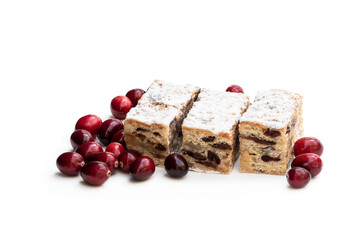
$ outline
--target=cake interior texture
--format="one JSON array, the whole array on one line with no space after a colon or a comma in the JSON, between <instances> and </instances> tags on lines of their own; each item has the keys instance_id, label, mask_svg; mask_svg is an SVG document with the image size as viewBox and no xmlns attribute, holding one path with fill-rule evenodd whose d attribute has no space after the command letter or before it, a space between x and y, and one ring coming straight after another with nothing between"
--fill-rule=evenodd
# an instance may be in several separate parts
<instances>
[{"instance_id":1,"label":"cake interior texture","mask_svg":"<svg viewBox=\"0 0 360 240\"><path fill-rule=\"evenodd\" d=\"M174 152L179 152L182 142L181 125L198 94L200 89L191 85L181 85L155 80L139 101L137 106L130 110L124 122L124 130L127 149L137 151L142 155L151 157L157 165L163 165L166 156Z\"/></svg>"},{"instance_id":2,"label":"cake interior texture","mask_svg":"<svg viewBox=\"0 0 360 240\"><path fill-rule=\"evenodd\" d=\"M257 92L254 102L243 116L239 125L240 137L240 151L241 155L240 162L240 172L273 174L280 175L284 175L293 156L292 147L295 141L302 136L303 132L302 123L302 97L297 94L282 90L269 90Z\"/></svg>"},{"instance_id":3,"label":"cake interior texture","mask_svg":"<svg viewBox=\"0 0 360 240\"><path fill-rule=\"evenodd\" d=\"M203 172L230 173L233 167L234 162L238 158L239 150L238 125L241 115L247 108L249 103L248 97L244 94L238 93L221 92L212 90L202 89L198 97L183 123L182 128L183 139L182 148L182 154L187 161L191 170Z\"/></svg>"}]
</instances>

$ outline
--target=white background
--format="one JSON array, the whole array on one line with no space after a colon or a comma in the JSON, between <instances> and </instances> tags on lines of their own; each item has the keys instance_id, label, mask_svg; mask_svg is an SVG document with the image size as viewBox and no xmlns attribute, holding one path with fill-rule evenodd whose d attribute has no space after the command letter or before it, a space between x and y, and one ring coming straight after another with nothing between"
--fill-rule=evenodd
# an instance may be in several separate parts
<instances>
[{"instance_id":1,"label":"white background","mask_svg":"<svg viewBox=\"0 0 360 240\"><path fill-rule=\"evenodd\" d=\"M274 239L359 239L359 123L359 88L354 85L360 80L360 1L256 1L68 1L5 1L0 1L0 95L1 113L0 220L0 239ZM169 179L160 167L147 182L133 183L126 174L116 173L102 187L91 187L83 183L80 177L65 177L58 173L55 162L60 153L71 150L69 139L78 118L87 114L96 114L104 120L110 117L110 102L113 97L124 94L132 88L147 88L154 78L179 83L187 83L223 91L231 84L239 84L252 99L258 89L280 88L298 92L304 96L304 121L305 135L318 137L325 146L323 172L304 189L296 190L289 188L285 177L238 173L238 162L230 175L218 175L190 173L182 180Z\"/></svg>"}]
</instances>

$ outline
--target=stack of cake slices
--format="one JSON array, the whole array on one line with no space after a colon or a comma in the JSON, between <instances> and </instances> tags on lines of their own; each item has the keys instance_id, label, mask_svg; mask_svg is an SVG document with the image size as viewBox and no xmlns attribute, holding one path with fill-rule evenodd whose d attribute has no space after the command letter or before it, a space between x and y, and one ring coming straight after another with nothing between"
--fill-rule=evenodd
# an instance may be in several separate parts
<instances>
[{"instance_id":1,"label":"stack of cake slices","mask_svg":"<svg viewBox=\"0 0 360 240\"><path fill-rule=\"evenodd\" d=\"M143 155L151 157L158 166L163 166L166 157L171 153L180 153L187 161L191 170L203 172L230 173L240 152L240 172L275 174L282 175L286 173L287 166L292 156L292 145L302 134L302 99L300 95L281 90L260 91L256 96L254 102L250 105L248 97L241 93L223 92L200 88L190 85L181 85L155 80L139 101L136 107L130 110L124 122L124 129L126 146L128 150L134 150Z\"/></svg>"}]
</instances>

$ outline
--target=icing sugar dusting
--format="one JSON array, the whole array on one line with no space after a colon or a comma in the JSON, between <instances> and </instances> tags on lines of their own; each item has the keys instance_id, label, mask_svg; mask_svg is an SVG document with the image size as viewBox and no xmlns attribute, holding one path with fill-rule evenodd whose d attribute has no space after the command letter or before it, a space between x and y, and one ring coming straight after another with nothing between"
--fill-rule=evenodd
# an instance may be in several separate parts
<instances>
[{"instance_id":1,"label":"icing sugar dusting","mask_svg":"<svg viewBox=\"0 0 360 240\"><path fill-rule=\"evenodd\" d=\"M169 125L174 118L181 115L183 110L186 106L189 100L192 98L193 94L199 90L199 88L191 85L180 85L166 82L158 80L155 80L146 92L141 98L138 103L136 107L132 108L128 113L126 119L136 119L136 120L150 125L156 123L156 124Z\"/></svg>"},{"instance_id":2,"label":"icing sugar dusting","mask_svg":"<svg viewBox=\"0 0 360 240\"><path fill-rule=\"evenodd\" d=\"M266 127L274 129L281 129L287 126L296 110L296 109L302 98L300 95L283 90L273 89L271 90L259 91L256 95L254 102L243 115L240 122L249 122L258 123Z\"/></svg>"},{"instance_id":3,"label":"icing sugar dusting","mask_svg":"<svg viewBox=\"0 0 360 240\"><path fill-rule=\"evenodd\" d=\"M230 133L233 127L239 120L242 114L246 109L248 105L249 101L248 97L245 95L240 93L224 92L217 91L205 89L202 88L197 100L188 114L183 123L183 126L190 128L201 129L210 131L215 134L224 133Z\"/></svg>"},{"instance_id":4,"label":"icing sugar dusting","mask_svg":"<svg viewBox=\"0 0 360 240\"><path fill-rule=\"evenodd\" d=\"M181 85L170 83L166 83L163 81L155 80L148 90L147 93L148 100L153 103L159 103L178 108L183 108L191 97L194 92L200 89L191 85Z\"/></svg>"}]
</instances>

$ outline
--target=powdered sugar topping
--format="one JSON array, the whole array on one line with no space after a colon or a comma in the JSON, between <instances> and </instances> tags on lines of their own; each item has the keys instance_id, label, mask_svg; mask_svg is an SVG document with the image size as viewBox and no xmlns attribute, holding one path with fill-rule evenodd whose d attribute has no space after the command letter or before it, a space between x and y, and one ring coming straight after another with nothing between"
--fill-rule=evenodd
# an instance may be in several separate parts
<instances>
[{"instance_id":1,"label":"powdered sugar topping","mask_svg":"<svg viewBox=\"0 0 360 240\"><path fill-rule=\"evenodd\" d=\"M191 85L180 85L162 81L158 80L155 80L148 90L147 95L149 102L156 103L164 104L169 106L173 106L177 108L183 108L191 97L193 93L200 89Z\"/></svg>"},{"instance_id":2,"label":"powdered sugar topping","mask_svg":"<svg viewBox=\"0 0 360 240\"><path fill-rule=\"evenodd\" d=\"M301 96L284 90L273 89L271 90L259 91L256 95L254 102L248 109L241 118L241 122L249 122L258 123L272 129L281 129L287 126L296 110L298 105L301 100Z\"/></svg>"},{"instance_id":3,"label":"powdered sugar topping","mask_svg":"<svg viewBox=\"0 0 360 240\"><path fill-rule=\"evenodd\" d=\"M198 129L207 130L215 134L224 133L231 133L233 127L240 119L241 115L246 109L248 105L249 101L247 96L241 93L223 92L205 89L202 88L197 100L188 114L183 123L185 127Z\"/></svg>"},{"instance_id":4,"label":"powdered sugar topping","mask_svg":"<svg viewBox=\"0 0 360 240\"><path fill-rule=\"evenodd\" d=\"M155 124L169 125L174 118L181 115L183 110L188 102L199 89L200 88L190 85L180 85L157 80L156 79L139 101L137 106L131 109L128 113L126 119L135 119L146 124Z\"/></svg>"}]
</instances>

